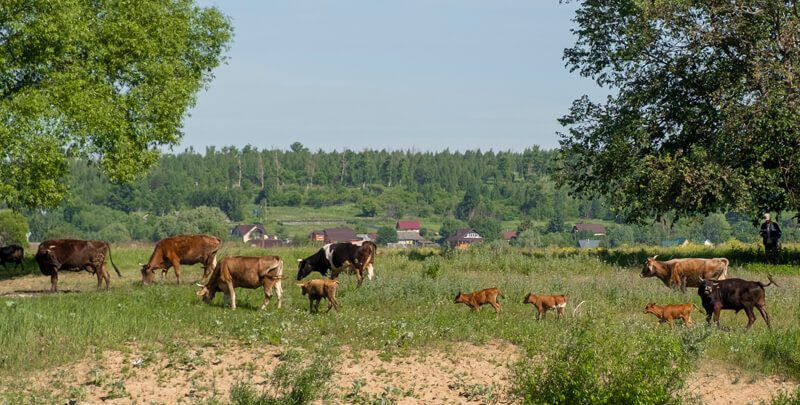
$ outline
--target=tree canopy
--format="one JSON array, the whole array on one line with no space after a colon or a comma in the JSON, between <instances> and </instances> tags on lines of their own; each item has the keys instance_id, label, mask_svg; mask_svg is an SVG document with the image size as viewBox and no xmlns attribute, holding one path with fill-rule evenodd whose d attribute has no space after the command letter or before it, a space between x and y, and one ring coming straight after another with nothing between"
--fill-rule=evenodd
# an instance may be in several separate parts
<instances>
[{"instance_id":1,"label":"tree canopy","mask_svg":"<svg viewBox=\"0 0 800 405\"><path fill-rule=\"evenodd\" d=\"M222 62L233 32L230 22L218 9L197 7L192 0L87 1L83 0L5 0L0 3L0 157L0 201L12 207L52 207L62 200L67 190L62 180L68 169L69 157L95 162L114 181L129 181L157 162L159 146L176 144L181 136L182 120L195 101L197 92L213 78L212 70Z\"/></svg>"},{"instance_id":2,"label":"tree canopy","mask_svg":"<svg viewBox=\"0 0 800 405\"><path fill-rule=\"evenodd\" d=\"M592 102L586 95L576 100L561 122L568 130L561 138L564 178L579 194L608 195L607 202L630 220L642 220L672 212L678 215L733 210L757 215L763 211L800 210L800 13L797 1L773 0L690 0L674 1L614 0L608 1L582 0L575 15L577 43L563 54L569 68L607 88L611 94L604 102Z\"/></svg>"}]
</instances>

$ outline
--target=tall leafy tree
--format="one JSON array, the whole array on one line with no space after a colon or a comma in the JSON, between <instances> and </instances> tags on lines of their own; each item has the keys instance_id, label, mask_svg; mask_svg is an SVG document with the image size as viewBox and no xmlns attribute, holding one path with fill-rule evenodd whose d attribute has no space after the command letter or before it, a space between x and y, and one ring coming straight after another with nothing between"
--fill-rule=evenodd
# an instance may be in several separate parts
<instances>
[{"instance_id":1,"label":"tall leafy tree","mask_svg":"<svg viewBox=\"0 0 800 405\"><path fill-rule=\"evenodd\" d=\"M592 102L586 95L576 100L561 122L569 130L562 135L563 177L580 193L609 195L607 202L629 219L640 220L673 211L679 215L694 213L706 214L727 209L752 213L800 208L800 13L797 1L775 0L684 0L680 1L622 0L603 1L581 0L575 16L577 42L563 53L569 68L607 88L611 94L604 102Z\"/></svg>"},{"instance_id":2,"label":"tall leafy tree","mask_svg":"<svg viewBox=\"0 0 800 405\"><path fill-rule=\"evenodd\" d=\"M183 117L195 102L197 92L213 78L212 72L221 62L232 35L231 23L218 9L198 7L193 0L88 1L84 0L5 0L0 3L0 168L0 201L12 207L51 207L60 201L67 191L62 178L68 170L68 156L96 162L109 177L118 181L129 181L156 162L160 145L175 145L180 140Z\"/></svg>"}]
</instances>

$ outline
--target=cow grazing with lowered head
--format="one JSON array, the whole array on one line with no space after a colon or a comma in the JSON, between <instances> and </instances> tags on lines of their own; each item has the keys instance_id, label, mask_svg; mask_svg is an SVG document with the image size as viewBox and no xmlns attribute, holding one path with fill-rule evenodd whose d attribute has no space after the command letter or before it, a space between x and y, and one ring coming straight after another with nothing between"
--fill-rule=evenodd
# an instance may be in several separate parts
<instances>
[{"instance_id":1,"label":"cow grazing with lowered head","mask_svg":"<svg viewBox=\"0 0 800 405\"><path fill-rule=\"evenodd\" d=\"M770 282L766 284L756 281L748 281L736 278L716 281L712 280L703 280L698 289L698 294L701 298L706 314L707 323L709 324L713 313L715 323L719 326L720 311L724 309L737 311L744 310L748 318L746 329L750 329L756 318L753 311L754 306L759 312L771 330L770 320L766 308L764 288L772 284L777 285L770 274L768 278Z\"/></svg>"},{"instance_id":2,"label":"cow grazing with lowered head","mask_svg":"<svg viewBox=\"0 0 800 405\"><path fill-rule=\"evenodd\" d=\"M455 298L454 303L463 303L470 307L473 310L479 310L484 305L488 304L493 307L497 315L499 315L501 311L501 305L497 300L498 296L505 298L499 289L493 287L469 293L462 293L460 290Z\"/></svg>"},{"instance_id":3,"label":"cow grazing with lowered head","mask_svg":"<svg viewBox=\"0 0 800 405\"><path fill-rule=\"evenodd\" d=\"M35 259L42 273L51 277L51 291L58 291L58 272L63 271L80 271L84 270L97 275L97 289L101 288L102 283L105 279L106 289L109 289L110 277L105 265L106 256L110 260L115 272L121 277L119 270L113 262L109 244L103 241L87 240L57 239L59 240L46 240L39 245Z\"/></svg>"},{"instance_id":4,"label":"cow grazing with lowered head","mask_svg":"<svg viewBox=\"0 0 800 405\"><path fill-rule=\"evenodd\" d=\"M278 308L282 308L283 292L281 281L283 277L283 260L277 256L250 257L240 256L234 256L222 259L215 268L204 287L196 294L209 304L214 298L215 294L220 291L224 293L224 301L230 304L231 309L236 309L236 297L235 288L245 288L252 289L263 287L264 291L264 301L260 309L265 309L271 300L273 288L275 289L278 299Z\"/></svg>"},{"instance_id":5,"label":"cow grazing with lowered head","mask_svg":"<svg viewBox=\"0 0 800 405\"><path fill-rule=\"evenodd\" d=\"M668 287L680 286L682 292L686 292L686 287L698 287L703 279L723 280L727 278L727 271L729 263L728 259L724 258L703 259L701 258L688 258L674 259L667 261L656 261L657 255L646 260L640 276L643 277L657 277Z\"/></svg>"},{"instance_id":6,"label":"cow grazing with lowered head","mask_svg":"<svg viewBox=\"0 0 800 405\"><path fill-rule=\"evenodd\" d=\"M180 265L202 264L204 267L203 280L207 279L208 275L215 269L217 263L216 255L221 245L221 240L214 236L203 234L196 235L182 235L165 238L157 243L147 264L141 264L142 284L148 284L154 281L155 275L155 270L162 269L162 277L165 276L170 267L174 267L177 283L180 284L181 270Z\"/></svg>"},{"instance_id":7,"label":"cow grazing with lowered head","mask_svg":"<svg viewBox=\"0 0 800 405\"><path fill-rule=\"evenodd\" d=\"M324 275L331 271L331 278L336 279L341 271L346 268L354 269L358 282L358 287L362 284L365 271L371 280L374 258L378 247L372 241L365 241L359 244L347 243L341 243L327 244L314 254L304 259L299 260L297 280L301 280L312 272L316 271Z\"/></svg>"},{"instance_id":8,"label":"cow grazing with lowered head","mask_svg":"<svg viewBox=\"0 0 800 405\"><path fill-rule=\"evenodd\" d=\"M25 271L24 264L23 265L24 251L21 245L13 244L0 248L0 262L6 270L6 263L15 263L14 270L21 266L23 271Z\"/></svg>"}]
</instances>

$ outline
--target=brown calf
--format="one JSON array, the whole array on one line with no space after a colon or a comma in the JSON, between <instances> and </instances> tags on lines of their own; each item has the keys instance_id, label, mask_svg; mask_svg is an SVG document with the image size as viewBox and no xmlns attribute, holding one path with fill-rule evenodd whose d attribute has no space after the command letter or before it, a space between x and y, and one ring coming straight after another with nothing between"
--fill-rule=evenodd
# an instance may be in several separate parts
<instances>
[{"instance_id":1,"label":"brown calf","mask_svg":"<svg viewBox=\"0 0 800 405\"><path fill-rule=\"evenodd\" d=\"M538 312L537 316L537 320L543 319L549 309L556 309L558 320L563 314L567 304L568 297L564 295L536 295L528 293L522 304L529 303L535 306Z\"/></svg>"},{"instance_id":2,"label":"brown calf","mask_svg":"<svg viewBox=\"0 0 800 405\"><path fill-rule=\"evenodd\" d=\"M214 236L202 234L196 235L182 235L165 238L157 243L147 264L141 264L142 284L148 284L154 281L156 269L162 269L162 278L170 267L174 268L177 283L180 284L181 270L181 265L203 264L204 268L203 280L207 282L207 277L217 266L216 255L221 245L221 240Z\"/></svg>"},{"instance_id":3,"label":"brown calf","mask_svg":"<svg viewBox=\"0 0 800 405\"><path fill-rule=\"evenodd\" d=\"M314 279L306 282L295 284L301 288L302 295L308 295L309 299L309 309L310 313L319 312L319 306L322 298L328 299L329 305L326 312L329 312L334 307L338 312L339 305L336 299L336 293L339 283L336 279Z\"/></svg>"},{"instance_id":4,"label":"brown calf","mask_svg":"<svg viewBox=\"0 0 800 405\"><path fill-rule=\"evenodd\" d=\"M497 299L498 296L505 298L498 288L489 288L469 293L463 293L459 291L455 299L454 304L463 303L470 307L473 310L479 310L482 305L488 304L493 307L498 316L501 311L501 306Z\"/></svg>"},{"instance_id":5,"label":"brown calf","mask_svg":"<svg viewBox=\"0 0 800 405\"><path fill-rule=\"evenodd\" d=\"M668 323L672 329L674 328L673 319L682 318L684 325L691 325L693 324L691 316L693 309L696 308L700 310L695 304L691 303L659 306L654 303L649 303L645 308L644 313L654 314L659 319L660 323Z\"/></svg>"},{"instance_id":6,"label":"brown calf","mask_svg":"<svg viewBox=\"0 0 800 405\"><path fill-rule=\"evenodd\" d=\"M218 291L223 292L225 303L230 302L231 309L236 309L236 295L235 288L245 288L252 289L263 287L264 291L264 301L260 309L265 309L269 303L272 296L273 287L278 295L278 308L282 307L283 291L281 282L283 278L283 260L277 256L250 257L234 256L221 260L215 268L204 287L197 293L206 303L210 303Z\"/></svg>"}]
</instances>

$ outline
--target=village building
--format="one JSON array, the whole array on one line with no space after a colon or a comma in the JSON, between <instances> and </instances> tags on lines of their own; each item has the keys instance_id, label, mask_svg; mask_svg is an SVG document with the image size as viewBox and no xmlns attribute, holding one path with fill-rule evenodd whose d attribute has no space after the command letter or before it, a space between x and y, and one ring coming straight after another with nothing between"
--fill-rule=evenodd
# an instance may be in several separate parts
<instances>
[{"instance_id":1,"label":"village building","mask_svg":"<svg viewBox=\"0 0 800 405\"><path fill-rule=\"evenodd\" d=\"M466 249L473 244L483 242L483 237L474 230L470 228L466 228L458 230L446 240L450 247L457 249Z\"/></svg>"},{"instance_id":2,"label":"village building","mask_svg":"<svg viewBox=\"0 0 800 405\"><path fill-rule=\"evenodd\" d=\"M243 225L238 225L232 229L231 234L233 236L241 239L245 243L249 242L253 240L261 240L267 238L267 233L261 224L245 224Z\"/></svg>"}]
</instances>

